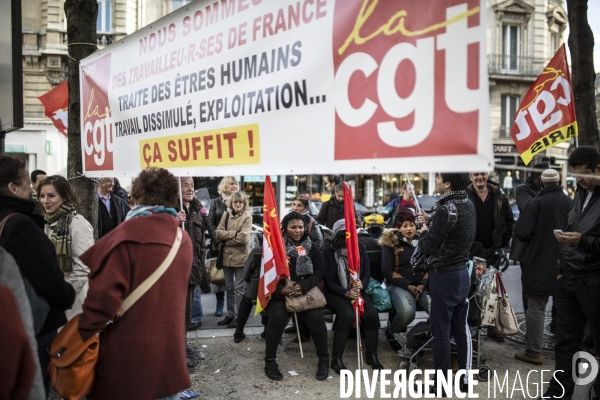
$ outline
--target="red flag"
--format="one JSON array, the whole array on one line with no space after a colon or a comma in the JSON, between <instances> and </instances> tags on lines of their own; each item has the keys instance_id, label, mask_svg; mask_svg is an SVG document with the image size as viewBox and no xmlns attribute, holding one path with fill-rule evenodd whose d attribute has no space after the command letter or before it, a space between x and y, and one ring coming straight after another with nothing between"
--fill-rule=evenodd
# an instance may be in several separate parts
<instances>
[{"instance_id":1,"label":"red flag","mask_svg":"<svg viewBox=\"0 0 600 400\"><path fill-rule=\"evenodd\" d=\"M559 143L570 141L572 137L578 135L578 131L569 69L567 61L565 45L563 44L524 97L515 116L514 123L511 129L511 135L524 162L527 166L535 155L542 151L554 146Z\"/></svg>"},{"instance_id":2,"label":"red flag","mask_svg":"<svg viewBox=\"0 0 600 400\"><path fill-rule=\"evenodd\" d=\"M270 176L267 176L265 181L263 215L263 244L260 276L255 315L256 316L266 308L270 297L275 290L277 284L281 279L289 276L289 268L287 263L286 252L281 231L274 193L272 187Z\"/></svg>"},{"instance_id":3,"label":"red flag","mask_svg":"<svg viewBox=\"0 0 600 400\"><path fill-rule=\"evenodd\" d=\"M66 137L68 137L67 129L68 127L68 88L67 79L60 84L48 92L38 98L45 108L45 115L52 120L55 127Z\"/></svg>"},{"instance_id":4,"label":"red flag","mask_svg":"<svg viewBox=\"0 0 600 400\"><path fill-rule=\"evenodd\" d=\"M346 242L348 257L348 265L352 281L360 279L360 254L358 244L354 203L350 187L343 181L344 195L344 215L346 230ZM361 295L359 298L353 301L352 304L353 310L359 309L359 318L364 312L364 301ZM360 324L360 317L358 321Z\"/></svg>"}]
</instances>

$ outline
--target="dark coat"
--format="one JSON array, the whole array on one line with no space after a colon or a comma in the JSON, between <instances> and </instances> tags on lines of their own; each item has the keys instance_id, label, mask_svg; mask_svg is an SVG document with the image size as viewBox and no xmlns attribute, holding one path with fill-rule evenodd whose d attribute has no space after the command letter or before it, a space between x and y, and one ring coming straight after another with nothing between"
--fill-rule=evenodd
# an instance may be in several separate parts
<instances>
[{"instance_id":1,"label":"dark coat","mask_svg":"<svg viewBox=\"0 0 600 400\"><path fill-rule=\"evenodd\" d=\"M561 247L553 233L554 229L566 230L568 213L573 201L562 192L562 186L552 186L544 189L528 204L519 218L515 227L515 236L520 240L528 244L523 262L521 280L524 294L538 296L553 296L556 279L556 265Z\"/></svg>"},{"instance_id":2,"label":"dark coat","mask_svg":"<svg viewBox=\"0 0 600 400\"><path fill-rule=\"evenodd\" d=\"M571 278L597 277L600 276L600 186L596 186L591 198L584 210L582 212L583 205L588 193L580 187L578 187L574 201L568 217L568 229L564 232L579 232L582 236L577 246L567 245L563 246L559 260L559 273Z\"/></svg>"},{"instance_id":3,"label":"dark coat","mask_svg":"<svg viewBox=\"0 0 600 400\"><path fill-rule=\"evenodd\" d=\"M211 251L218 251L219 247L218 245L220 241L216 238L216 231L224 213L227 211L227 207L224 202L222 197L213 200L211 203L208 216L208 226L207 226L211 240ZM216 257L217 255L211 253L211 257Z\"/></svg>"},{"instance_id":4,"label":"dark coat","mask_svg":"<svg viewBox=\"0 0 600 400\"><path fill-rule=\"evenodd\" d=\"M204 219L201 212L202 206L199 200L193 198L190 204L189 210L189 214L186 218L185 228L189 235L192 243L194 256L193 259L191 272L189 282L190 285L201 285L202 277L206 272L205 259L206 261L206 245Z\"/></svg>"},{"instance_id":5,"label":"dark coat","mask_svg":"<svg viewBox=\"0 0 600 400\"><path fill-rule=\"evenodd\" d=\"M494 206L494 213L493 220L494 229L493 233L494 245L494 250L498 250L508 245L513 234L514 220L514 215L510 206L507 198L500 188L492 184L488 183L487 185L488 189L493 196ZM474 205L476 204L475 200L475 196L478 196L474 187L471 183L466 190L467 195ZM475 211L475 229L477 229L477 214Z\"/></svg>"},{"instance_id":6,"label":"dark coat","mask_svg":"<svg viewBox=\"0 0 600 400\"><path fill-rule=\"evenodd\" d=\"M81 256L81 260L90 267L88 295L83 305L83 312L79 321L79 332L84 340L106 327L100 335L100 346L94 386L87 399L155 399L169 396L187 388L191 385L185 354L186 336L184 319L188 284L193 254L192 245L188 234L184 231L181 245L171 265L152 287L120 318L106 326L114 317L126 298L162 263L173 245L178 225L177 219L167 214L156 214L149 216L141 216L126 221L101 239Z\"/></svg>"},{"instance_id":7,"label":"dark coat","mask_svg":"<svg viewBox=\"0 0 600 400\"><path fill-rule=\"evenodd\" d=\"M128 203L118 196L111 193L111 199L112 203L115 207L117 223L116 226L117 226L124 221L126 216L130 209ZM98 215L98 237L100 238L104 236L104 233L102 229L102 219L100 207L102 205L100 199L98 199L99 204Z\"/></svg>"},{"instance_id":8,"label":"dark coat","mask_svg":"<svg viewBox=\"0 0 600 400\"><path fill-rule=\"evenodd\" d=\"M387 283L401 288L407 290L409 285L416 286L420 284L427 285L428 274L414 270L411 264L411 258L416 248L411 244L399 239L401 235L397 229L391 229L385 231L379 240L382 245L382 271ZM418 235L414 239L419 240Z\"/></svg>"},{"instance_id":9,"label":"dark coat","mask_svg":"<svg viewBox=\"0 0 600 400\"><path fill-rule=\"evenodd\" d=\"M378 243L377 239L372 237L366 230L360 229L358 232L358 239L359 243L365 246L367 252L372 251L381 251L381 248ZM384 278L381 269L381 263L374 263L370 265L370 276L374 279L381 283Z\"/></svg>"},{"instance_id":10,"label":"dark coat","mask_svg":"<svg viewBox=\"0 0 600 400\"><path fill-rule=\"evenodd\" d=\"M531 176L524 184L517 186L516 191L516 202L520 213L522 213L531 200L536 197L541 189L538 189L532 182ZM513 236L510 252L510 258L511 260L523 262L525 255L527 244L518 240L517 236Z\"/></svg>"},{"instance_id":11,"label":"dark coat","mask_svg":"<svg viewBox=\"0 0 600 400\"><path fill-rule=\"evenodd\" d=\"M71 284L65 281L64 275L58 264L55 248L43 230L44 218L33 213L34 203L12 196L0 196L0 221L10 213L16 213L6 223L0 239L0 246L4 247L14 258L23 274L29 281L38 294L47 299L50 306L48 315L39 335L55 331L67 322L65 311L73 305L75 298L75 291Z\"/></svg>"},{"instance_id":12,"label":"dark coat","mask_svg":"<svg viewBox=\"0 0 600 400\"><path fill-rule=\"evenodd\" d=\"M323 255L316 243L312 242L311 248L308 255L312 262L313 266L313 273L310 275L305 275L299 276L296 272L296 259L292 257L289 260L290 279L300 285L303 293L311 289L319 284L323 280L325 272L325 265ZM285 287L286 279L281 279L278 283L275 291L273 295L274 299L284 299L285 297L281 295L281 290ZM305 236L301 239L304 240Z\"/></svg>"},{"instance_id":13,"label":"dark coat","mask_svg":"<svg viewBox=\"0 0 600 400\"><path fill-rule=\"evenodd\" d=\"M244 298L245 297L251 300L256 300L258 292L258 288L260 277L260 271L261 267L260 263L255 263L254 260L256 254L262 254L262 247L255 247L250 252L244 265L243 278L246 283L244 294Z\"/></svg>"},{"instance_id":14,"label":"dark coat","mask_svg":"<svg viewBox=\"0 0 600 400\"><path fill-rule=\"evenodd\" d=\"M333 229L333 225L340 219L344 219L344 213L339 210L340 206L333 194L329 201L323 202L320 210L316 220L319 224L327 226L329 229ZM357 224L361 227L360 219L359 215L355 212L355 216Z\"/></svg>"},{"instance_id":15,"label":"dark coat","mask_svg":"<svg viewBox=\"0 0 600 400\"><path fill-rule=\"evenodd\" d=\"M350 286L346 289L340 284L338 266L335 256L335 249L329 247L324 250L325 268L325 279L324 292L332 293L343 297L346 292L350 290ZM365 246L359 244L360 266L360 273L359 280L360 278L364 290L366 290L370 280L370 264Z\"/></svg>"}]
</instances>

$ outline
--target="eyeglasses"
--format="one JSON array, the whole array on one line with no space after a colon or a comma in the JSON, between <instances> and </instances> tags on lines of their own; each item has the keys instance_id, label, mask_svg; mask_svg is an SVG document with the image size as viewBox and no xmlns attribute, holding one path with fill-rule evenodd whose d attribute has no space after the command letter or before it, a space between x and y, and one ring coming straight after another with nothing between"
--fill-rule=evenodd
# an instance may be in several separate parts
<instances>
[{"instance_id":1,"label":"eyeglasses","mask_svg":"<svg viewBox=\"0 0 600 400\"><path fill-rule=\"evenodd\" d=\"M234 204L244 204L244 201L242 200L236 200L231 202Z\"/></svg>"}]
</instances>

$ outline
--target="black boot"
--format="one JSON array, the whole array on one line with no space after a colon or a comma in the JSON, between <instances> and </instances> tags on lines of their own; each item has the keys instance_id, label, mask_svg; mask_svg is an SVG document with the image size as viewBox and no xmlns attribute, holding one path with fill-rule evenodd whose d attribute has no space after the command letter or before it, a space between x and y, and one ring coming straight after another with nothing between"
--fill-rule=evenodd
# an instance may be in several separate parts
<instances>
[{"instance_id":1,"label":"black boot","mask_svg":"<svg viewBox=\"0 0 600 400\"><path fill-rule=\"evenodd\" d=\"M341 370L346 368L342 361L342 356L344 352L349 333L337 330L335 330L334 333L331 358L331 368L339 375Z\"/></svg>"},{"instance_id":2,"label":"black boot","mask_svg":"<svg viewBox=\"0 0 600 400\"><path fill-rule=\"evenodd\" d=\"M268 378L272 380L274 380L279 381L283 379L283 376L279 370L279 368L276 362L276 358L265 358L265 372Z\"/></svg>"},{"instance_id":3,"label":"black boot","mask_svg":"<svg viewBox=\"0 0 600 400\"><path fill-rule=\"evenodd\" d=\"M373 370L382 370L384 369L383 365L379 361L377 355L377 346L378 342L379 330L365 330L366 354L366 363L372 366Z\"/></svg>"},{"instance_id":4,"label":"black boot","mask_svg":"<svg viewBox=\"0 0 600 400\"><path fill-rule=\"evenodd\" d=\"M329 367L328 358L326 357L319 357L319 361L317 366L316 379L319 380L326 380L329 374Z\"/></svg>"}]
</instances>

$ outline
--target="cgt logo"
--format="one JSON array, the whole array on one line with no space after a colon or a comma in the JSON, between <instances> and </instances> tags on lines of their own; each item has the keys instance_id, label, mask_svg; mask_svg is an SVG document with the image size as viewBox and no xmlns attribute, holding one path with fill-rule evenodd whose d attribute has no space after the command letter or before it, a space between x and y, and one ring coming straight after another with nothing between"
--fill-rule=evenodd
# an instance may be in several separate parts
<instances>
[{"instance_id":1,"label":"cgt logo","mask_svg":"<svg viewBox=\"0 0 600 400\"><path fill-rule=\"evenodd\" d=\"M114 135L110 107L108 99L108 91L110 79L111 59L111 53L81 67L82 84L81 89L82 98L88 101L83 103L82 122L82 147L84 158L84 167L86 171L108 171L114 169L113 163Z\"/></svg>"},{"instance_id":2,"label":"cgt logo","mask_svg":"<svg viewBox=\"0 0 600 400\"><path fill-rule=\"evenodd\" d=\"M484 95L480 83L481 42L482 32L479 1L463 0L443 0L436 2L391 2L379 0L363 0L341 1L336 2L334 26L334 48L335 84L333 92L336 108L336 136L335 159L357 159L369 157L388 157L455 154L472 154L476 152L478 117Z\"/></svg>"}]
</instances>

